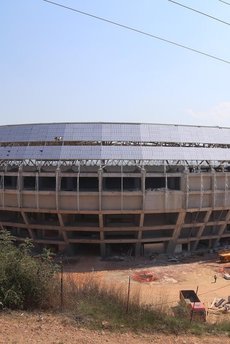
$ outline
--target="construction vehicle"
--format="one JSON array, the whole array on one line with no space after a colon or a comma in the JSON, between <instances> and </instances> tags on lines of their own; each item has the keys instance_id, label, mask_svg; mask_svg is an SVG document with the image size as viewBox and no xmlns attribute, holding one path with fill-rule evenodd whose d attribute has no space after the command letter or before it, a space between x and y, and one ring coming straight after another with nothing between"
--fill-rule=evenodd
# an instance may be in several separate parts
<instances>
[{"instance_id":1,"label":"construction vehicle","mask_svg":"<svg viewBox=\"0 0 230 344\"><path fill-rule=\"evenodd\" d=\"M221 253L220 251L218 255L221 263L225 263L230 262L230 252L228 251L222 251Z\"/></svg>"},{"instance_id":2,"label":"construction vehicle","mask_svg":"<svg viewBox=\"0 0 230 344\"><path fill-rule=\"evenodd\" d=\"M180 290L180 303L186 308L188 316L191 322L193 320L205 322L206 320L206 309L203 303L202 303L194 290Z\"/></svg>"}]
</instances>

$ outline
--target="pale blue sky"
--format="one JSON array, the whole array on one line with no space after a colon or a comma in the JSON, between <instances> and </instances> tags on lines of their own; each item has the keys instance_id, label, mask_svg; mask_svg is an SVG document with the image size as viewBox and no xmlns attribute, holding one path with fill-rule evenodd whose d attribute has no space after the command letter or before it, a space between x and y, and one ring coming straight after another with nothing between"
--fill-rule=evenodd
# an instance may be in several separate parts
<instances>
[{"instance_id":1,"label":"pale blue sky","mask_svg":"<svg viewBox=\"0 0 230 344\"><path fill-rule=\"evenodd\" d=\"M148 37L110 25L47 3L41 0L2 0L0 6L1 53L0 58L0 124L51 122L105 121L114 122L143 122L230 126L230 64L225 64ZM57 0L56 2L139 29L217 56L230 61L230 27L175 5L165 0ZM183 4L230 22L230 7L217 0L177 0Z\"/></svg>"}]
</instances>

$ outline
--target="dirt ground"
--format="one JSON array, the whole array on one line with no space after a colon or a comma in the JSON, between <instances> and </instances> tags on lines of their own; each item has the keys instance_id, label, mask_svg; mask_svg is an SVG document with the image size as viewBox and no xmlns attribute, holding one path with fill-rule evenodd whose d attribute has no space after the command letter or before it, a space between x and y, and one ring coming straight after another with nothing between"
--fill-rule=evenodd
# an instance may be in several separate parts
<instances>
[{"instance_id":1,"label":"dirt ground","mask_svg":"<svg viewBox=\"0 0 230 344\"><path fill-rule=\"evenodd\" d=\"M221 319L228 319L230 322L230 313L224 315L220 312L209 309L215 297L216 298L228 298L230 295L230 281L223 278L225 272L230 272L230 263L226 264L219 264L217 254L208 254L201 257L188 257L176 263L168 262L167 257L161 256L151 260L144 258L140 258L136 259L132 257L127 258L123 261L104 261L97 257L79 257L75 263L67 263L65 269L67 275L71 275L73 278L89 274L103 283L113 286L119 287L126 293L128 286L129 276L131 279L131 297L138 294L139 302L166 308L170 308L177 305L179 300L179 290L186 289L198 290L198 296L208 310L207 321L213 323ZM156 278L151 282L137 282L134 278L137 272L149 273ZM218 276L216 282L214 280L214 275Z\"/></svg>"},{"instance_id":2,"label":"dirt ground","mask_svg":"<svg viewBox=\"0 0 230 344\"><path fill-rule=\"evenodd\" d=\"M63 315L57 316L50 314L31 314L25 313L13 312L10 314L0 314L0 344L71 344L69 343L78 344L146 344L150 343L159 344L229 344L230 340L229 338L222 336L208 336L204 337L186 336L168 336L158 333L150 335L151 334L142 334L126 333L122 334L116 333L111 333L107 331L92 331L77 327L76 324L71 322L71 320Z\"/></svg>"},{"instance_id":3,"label":"dirt ground","mask_svg":"<svg viewBox=\"0 0 230 344\"><path fill-rule=\"evenodd\" d=\"M116 333L111 333L107 331L92 331L77 327L76 322L68 318L63 315L57 316L50 314L32 314L16 312L12 312L11 314L0 314L0 344L84 344L140 344L146 344L150 343L159 344L226 344L230 343L230 338L222 336L208 336L204 337L186 336L168 336L160 334L147 334L139 335L131 333L126 333L122 334Z\"/></svg>"},{"instance_id":4,"label":"dirt ground","mask_svg":"<svg viewBox=\"0 0 230 344\"><path fill-rule=\"evenodd\" d=\"M170 308L176 305L178 301L180 289L198 289L198 295L208 308L215 297L227 298L230 294L230 281L223 278L224 268L229 266L217 264L217 255L208 255L203 257L189 258L178 263L169 263L165 257L158 257L152 260L143 258L135 259L131 257L127 258L123 261L103 261L98 257L79 257L74 261L67 261L64 270L64 276L78 279L82 276L92 276L103 284L120 287L125 293L127 292L129 276L131 277L131 296L137 294L140 302L156 305L160 308L165 307ZM192 336L168 336L161 334L148 334L140 335L132 333L111 333L107 330L99 331L92 331L82 328L74 321L64 315L56 315L44 313L40 314L36 313L14 312L9 313L1 312L0 317L0 344L33 344L42 343L65 344L69 343L86 344L102 344L106 343L117 344L124 344L128 343L137 344L146 343L165 344L230 344L230 338L226 336L204 336L200 337ZM135 273L141 271L148 272L156 279L151 282L139 283L133 279ZM215 311L209 310L208 315L208 321L213 323L221 319L230 319L230 315ZM214 284L214 275L217 275L217 280Z\"/></svg>"}]
</instances>

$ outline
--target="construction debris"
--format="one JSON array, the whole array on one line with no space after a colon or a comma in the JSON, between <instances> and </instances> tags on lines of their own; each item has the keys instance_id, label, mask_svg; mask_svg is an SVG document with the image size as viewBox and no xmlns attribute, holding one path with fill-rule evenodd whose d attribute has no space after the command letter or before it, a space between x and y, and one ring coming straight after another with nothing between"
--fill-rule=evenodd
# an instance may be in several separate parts
<instances>
[{"instance_id":1,"label":"construction debris","mask_svg":"<svg viewBox=\"0 0 230 344\"><path fill-rule=\"evenodd\" d=\"M208 308L212 310L217 310L225 313L230 312L230 297L229 295L227 299L223 298L215 298L212 303L210 307Z\"/></svg>"}]
</instances>

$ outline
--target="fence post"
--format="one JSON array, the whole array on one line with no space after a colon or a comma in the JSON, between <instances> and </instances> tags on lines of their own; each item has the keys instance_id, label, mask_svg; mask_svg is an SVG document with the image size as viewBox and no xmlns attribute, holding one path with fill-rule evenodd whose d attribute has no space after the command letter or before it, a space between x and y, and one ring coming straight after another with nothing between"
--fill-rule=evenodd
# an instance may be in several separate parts
<instances>
[{"instance_id":1,"label":"fence post","mask_svg":"<svg viewBox=\"0 0 230 344\"><path fill-rule=\"evenodd\" d=\"M130 294L130 288L131 280L129 275L128 286L127 298L126 309L126 314L127 314L129 310L129 306Z\"/></svg>"},{"instance_id":2,"label":"fence post","mask_svg":"<svg viewBox=\"0 0 230 344\"><path fill-rule=\"evenodd\" d=\"M193 315L194 311L195 301L194 302L192 308L190 320L190 324L191 323L193 319ZM198 287L197 285L196 292L196 296L198 292Z\"/></svg>"},{"instance_id":3,"label":"fence post","mask_svg":"<svg viewBox=\"0 0 230 344\"><path fill-rule=\"evenodd\" d=\"M62 313L63 310L63 261L62 257L60 261L61 273L60 288L60 307Z\"/></svg>"}]
</instances>

